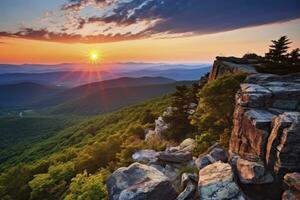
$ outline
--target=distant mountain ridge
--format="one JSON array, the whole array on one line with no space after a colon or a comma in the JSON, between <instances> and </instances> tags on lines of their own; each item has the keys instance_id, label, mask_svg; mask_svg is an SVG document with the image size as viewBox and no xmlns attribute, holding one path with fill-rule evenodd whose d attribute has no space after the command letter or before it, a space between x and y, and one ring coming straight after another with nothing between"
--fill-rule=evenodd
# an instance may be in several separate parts
<instances>
[{"instance_id":1,"label":"distant mountain ridge","mask_svg":"<svg viewBox=\"0 0 300 200\"><path fill-rule=\"evenodd\" d=\"M81 85L102 81L124 77L131 77L135 78L142 77L163 77L179 81L186 80L196 80L203 75L207 73L210 69L210 67L204 67L206 68L186 69L181 68L171 69L147 69L135 71L120 73L104 71L64 71L58 72L36 73L18 73L0 74L0 84L8 84L24 82L31 82L50 85L68 87L75 87Z\"/></svg>"},{"instance_id":2,"label":"distant mountain ridge","mask_svg":"<svg viewBox=\"0 0 300 200\"><path fill-rule=\"evenodd\" d=\"M177 85L190 85L196 82L194 81L183 81L181 82L176 82L164 84L157 84L136 86L126 87L115 87L98 90L91 91L86 95L81 96L77 98L73 98L72 100L66 101L56 106L50 108L48 114L61 114L84 115L94 115L101 114L114 111L123 107L131 105L145 101L145 100L160 96L169 94L175 91Z\"/></svg>"},{"instance_id":3,"label":"distant mountain ridge","mask_svg":"<svg viewBox=\"0 0 300 200\"><path fill-rule=\"evenodd\" d=\"M185 80L196 80L210 70L211 65L209 64L192 65L178 64L164 64L130 63L115 63L117 64L99 66L95 65L80 66L70 64L50 65L6 65L0 64L0 84L8 84L24 82L32 82L42 84L69 87L74 87L85 84L123 77L143 77L147 76L154 77L162 77L173 79L178 81Z\"/></svg>"},{"instance_id":4,"label":"distant mountain ridge","mask_svg":"<svg viewBox=\"0 0 300 200\"><path fill-rule=\"evenodd\" d=\"M29 82L23 82L21 83L4 85L0 85L0 108L3 107L12 107L25 106L29 104L32 104L57 93L61 91L62 91L62 89L57 87L52 87L35 83Z\"/></svg>"},{"instance_id":5,"label":"distant mountain ridge","mask_svg":"<svg viewBox=\"0 0 300 200\"><path fill-rule=\"evenodd\" d=\"M60 87L50 86L43 85L29 82L25 82L16 84L0 85L0 95L4 97L0 101L0 108L14 108L14 107L39 110L46 114L64 114L87 115L94 115L108 112L152 98L167 94L175 90L177 85L190 84L195 83L191 81L183 82L178 82L172 79L161 77L143 77L139 78L123 77L121 78L92 83L83 85L69 89Z\"/></svg>"}]
</instances>

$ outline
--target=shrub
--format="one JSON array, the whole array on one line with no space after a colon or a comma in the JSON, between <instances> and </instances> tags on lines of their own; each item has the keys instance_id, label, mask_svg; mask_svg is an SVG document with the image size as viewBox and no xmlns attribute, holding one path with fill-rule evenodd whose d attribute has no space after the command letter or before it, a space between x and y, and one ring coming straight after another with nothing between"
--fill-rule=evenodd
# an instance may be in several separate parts
<instances>
[{"instance_id":1,"label":"shrub","mask_svg":"<svg viewBox=\"0 0 300 200\"><path fill-rule=\"evenodd\" d=\"M107 192L104 183L105 178L102 173L100 173L93 175L88 174L86 170L81 174L76 174L78 175L74 178L73 178L69 188L70 188L70 192L65 198L65 200L98 200L107 199Z\"/></svg>"},{"instance_id":2,"label":"shrub","mask_svg":"<svg viewBox=\"0 0 300 200\"><path fill-rule=\"evenodd\" d=\"M192 124L198 127L199 135L196 136L196 140L198 144L197 150L201 152L205 151L208 147L220 139L220 136L222 136L223 140L226 139L222 135L232 129L232 121L234 109L235 101L235 95L239 88L241 83L245 78L247 74L241 73L231 74L225 75L205 85L202 89L199 94L199 103L196 111L192 117ZM224 143L226 141L221 141Z\"/></svg>"}]
</instances>

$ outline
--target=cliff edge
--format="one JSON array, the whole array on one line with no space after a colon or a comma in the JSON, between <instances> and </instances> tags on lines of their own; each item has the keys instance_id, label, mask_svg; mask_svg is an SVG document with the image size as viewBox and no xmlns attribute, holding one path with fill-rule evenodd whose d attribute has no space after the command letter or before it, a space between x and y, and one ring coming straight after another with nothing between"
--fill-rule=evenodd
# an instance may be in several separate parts
<instances>
[{"instance_id":1,"label":"cliff edge","mask_svg":"<svg viewBox=\"0 0 300 200\"><path fill-rule=\"evenodd\" d=\"M133 154L133 160L142 164L135 163L126 168L120 168L112 174L107 183L109 195L111 200L127 199L166 199L189 200L193 199L212 200L234 199L239 200L292 200L300 199L300 78L300 74L279 75L258 73L254 66L260 64L255 60L248 60L231 57L217 57L209 76L208 83L225 74L239 72L244 72L248 74L246 80L240 85L240 89L236 94L235 110L233 116L233 125L228 150L216 144L209 148L205 154L201 154L198 158L193 156L196 143L193 139L186 139L178 146L167 148L163 151L157 152L151 149L141 150ZM194 168L198 171L182 173L182 169Z\"/></svg>"}]
</instances>

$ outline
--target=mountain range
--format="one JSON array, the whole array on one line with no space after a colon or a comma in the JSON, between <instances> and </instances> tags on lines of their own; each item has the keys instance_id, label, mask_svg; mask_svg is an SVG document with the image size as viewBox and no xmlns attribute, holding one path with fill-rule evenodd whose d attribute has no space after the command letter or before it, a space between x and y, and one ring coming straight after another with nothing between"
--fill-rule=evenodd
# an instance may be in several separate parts
<instances>
[{"instance_id":1,"label":"mountain range","mask_svg":"<svg viewBox=\"0 0 300 200\"><path fill-rule=\"evenodd\" d=\"M0 108L5 109L9 108L28 109L37 109L48 114L65 114L88 115L94 115L112 111L125 106L140 102L141 101L170 93L175 89L177 85L188 84L192 84L194 81L175 81L175 80L162 77L142 77L138 78L122 77L123 78L114 79L91 83L71 88L44 85L30 82L25 82L13 84L0 85L0 94L2 97L0 100Z\"/></svg>"}]
</instances>

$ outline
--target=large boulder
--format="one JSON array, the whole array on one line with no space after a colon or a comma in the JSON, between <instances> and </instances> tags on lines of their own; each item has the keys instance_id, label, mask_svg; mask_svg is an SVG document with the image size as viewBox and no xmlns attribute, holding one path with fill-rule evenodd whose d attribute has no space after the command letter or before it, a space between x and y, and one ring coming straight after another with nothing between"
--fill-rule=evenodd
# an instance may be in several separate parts
<instances>
[{"instance_id":1,"label":"large boulder","mask_svg":"<svg viewBox=\"0 0 300 200\"><path fill-rule=\"evenodd\" d=\"M214 200L229 200L227 199L236 200L240 200L245 199L241 191L238 186L234 181L234 175L231 167L229 164L219 161L207 166L200 170L199 175L198 189L200 197L200 200L207 200L205 199Z\"/></svg>"},{"instance_id":2,"label":"large boulder","mask_svg":"<svg viewBox=\"0 0 300 200\"><path fill-rule=\"evenodd\" d=\"M122 167L117 170L108 178L106 183L110 200L144 200L146 199L151 200L155 200L163 198L167 200L174 200L177 195L170 182L170 181L163 173L152 167L138 163L134 163L128 167Z\"/></svg>"},{"instance_id":3,"label":"large boulder","mask_svg":"<svg viewBox=\"0 0 300 200\"><path fill-rule=\"evenodd\" d=\"M220 145L216 143L207 150L208 153L204 155L199 157L199 158L195 160L195 163L198 169L201 169L208 165L218 161L226 162L228 161L228 157L227 153Z\"/></svg>"},{"instance_id":4,"label":"large boulder","mask_svg":"<svg viewBox=\"0 0 300 200\"><path fill-rule=\"evenodd\" d=\"M264 163L260 160L258 160L252 161L241 158L238 158L237 161L237 169L240 181L243 183L248 184L260 184L271 183L274 181L273 177L265 168Z\"/></svg>"}]
</instances>

